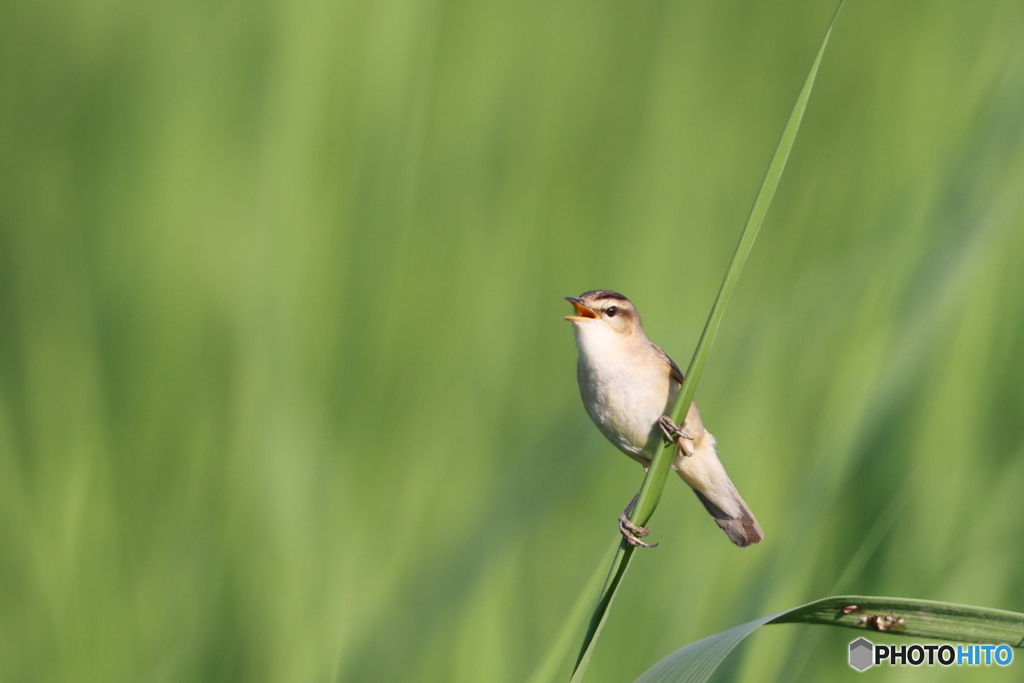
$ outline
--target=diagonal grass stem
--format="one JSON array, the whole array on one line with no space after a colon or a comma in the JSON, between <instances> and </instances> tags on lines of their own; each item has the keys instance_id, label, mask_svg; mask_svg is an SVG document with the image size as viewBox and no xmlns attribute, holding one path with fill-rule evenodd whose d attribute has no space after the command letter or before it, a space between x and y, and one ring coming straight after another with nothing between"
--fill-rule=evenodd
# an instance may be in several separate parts
<instances>
[{"instance_id":1,"label":"diagonal grass stem","mask_svg":"<svg viewBox=\"0 0 1024 683\"><path fill-rule=\"evenodd\" d=\"M711 311L686 372L671 417L676 424L680 424L694 396L724 312L779 183L800 126L827 43L843 2L839 1L770 162ZM571 683L581 681L592 656L594 647L606 620L611 605L635 549L623 540L613 560L604 588L593 613L572 676ZM641 487L638 498L630 517L633 523L642 526L647 524L659 503L668 474L674 450L662 442L656 451L651 465Z\"/></svg>"}]
</instances>

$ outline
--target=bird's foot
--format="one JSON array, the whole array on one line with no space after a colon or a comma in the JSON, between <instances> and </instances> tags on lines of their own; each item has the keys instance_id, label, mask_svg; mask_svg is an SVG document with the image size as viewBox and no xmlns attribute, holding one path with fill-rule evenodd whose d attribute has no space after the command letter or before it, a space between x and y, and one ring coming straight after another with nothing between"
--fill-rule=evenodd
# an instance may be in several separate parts
<instances>
[{"instance_id":1,"label":"bird's foot","mask_svg":"<svg viewBox=\"0 0 1024 683\"><path fill-rule=\"evenodd\" d=\"M651 544L641 540L648 535L650 531L648 527L641 527L634 524L630 521L625 510L618 518L620 532L625 540L631 545L652 548L657 546L657 543Z\"/></svg>"},{"instance_id":2,"label":"bird's foot","mask_svg":"<svg viewBox=\"0 0 1024 683\"><path fill-rule=\"evenodd\" d=\"M659 426L668 443L673 443L677 445L678 453L684 456L692 456L695 452L694 448L695 436L687 430L685 420L682 426L677 426L667 415L663 415L658 421Z\"/></svg>"},{"instance_id":3,"label":"bird's foot","mask_svg":"<svg viewBox=\"0 0 1024 683\"><path fill-rule=\"evenodd\" d=\"M681 439L686 439L692 441L696 438L686 431L686 425L685 420L682 426L678 426L672 421L670 417L666 415L662 415L658 420L658 424L663 434L668 442L674 443Z\"/></svg>"}]
</instances>

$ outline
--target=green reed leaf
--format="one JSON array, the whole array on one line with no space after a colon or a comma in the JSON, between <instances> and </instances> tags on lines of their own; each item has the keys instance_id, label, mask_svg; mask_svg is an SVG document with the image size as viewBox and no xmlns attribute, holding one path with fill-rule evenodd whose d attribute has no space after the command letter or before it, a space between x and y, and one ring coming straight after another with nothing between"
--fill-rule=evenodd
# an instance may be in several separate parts
<instances>
[{"instance_id":1,"label":"green reed leaf","mask_svg":"<svg viewBox=\"0 0 1024 683\"><path fill-rule=\"evenodd\" d=\"M835 626L899 635L972 643L1006 644L1018 648L1024 646L1024 614L1001 610L925 600L868 596L839 596L826 598L798 607L759 618L690 644L667 656L642 675L635 683L704 683L731 651L752 632L764 624L801 623Z\"/></svg>"},{"instance_id":2,"label":"green reed leaf","mask_svg":"<svg viewBox=\"0 0 1024 683\"><path fill-rule=\"evenodd\" d=\"M778 185L796 137L830 34L843 3L839 1L773 155L745 225L702 334L689 365L674 408L671 414L673 421L680 424L692 400L724 312ZM581 681L613 600L633 554L634 547L622 541L613 561L603 591L592 616L573 672L572 683ZM642 485L630 519L635 524L646 526L658 504L668 475L672 458L672 450L662 443L658 448Z\"/></svg>"}]
</instances>

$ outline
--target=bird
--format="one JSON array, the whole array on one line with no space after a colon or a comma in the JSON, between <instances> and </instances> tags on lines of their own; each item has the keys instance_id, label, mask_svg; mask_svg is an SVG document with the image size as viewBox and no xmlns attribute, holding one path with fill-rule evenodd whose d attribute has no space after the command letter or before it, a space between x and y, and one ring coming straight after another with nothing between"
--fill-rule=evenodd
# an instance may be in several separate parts
<instances>
[{"instance_id":1,"label":"bird","mask_svg":"<svg viewBox=\"0 0 1024 683\"><path fill-rule=\"evenodd\" d=\"M673 424L670 416L683 380L683 373L662 349L647 339L637 307L626 297L612 290L592 290L575 297L565 297L574 307L576 314L563 318L572 323L578 353L577 380L585 409L602 434L621 451L641 464L646 473L661 439L677 444L671 467L692 490L719 527L736 546L746 547L763 540L762 529L727 474L717 455L715 438L704 428L695 400L690 406L682 427ZM633 524L628 517L636 501L636 496L619 517L619 529L626 541L633 546L654 547L643 540L650 530Z\"/></svg>"}]
</instances>

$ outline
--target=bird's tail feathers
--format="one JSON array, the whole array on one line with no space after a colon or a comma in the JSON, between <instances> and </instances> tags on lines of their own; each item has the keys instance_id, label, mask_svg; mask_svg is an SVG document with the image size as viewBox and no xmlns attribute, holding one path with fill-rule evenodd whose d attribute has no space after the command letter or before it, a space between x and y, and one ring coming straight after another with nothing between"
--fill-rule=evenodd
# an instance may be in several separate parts
<instances>
[{"instance_id":1,"label":"bird's tail feathers","mask_svg":"<svg viewBox=\"0 0 1024 683\"><path fill-rule=\"evenodd\" d=\"M717 456L714 437L700 425L694 404L687 419L687 430L693 424L700 427L687 450L686 437L682 438L673 465L679 475L690 487L718 525L736 546L745 547L758 543L763 539L763 533L757 521L733 484Z\"/></svg>"},{"instance_id":2,"label":"bird's tail feathers","mask_svg":"<svg viewBox=\"0 0 1024 683\"><path fill-rule=\"evenodd\" d=\"M727 514L717 505L700 492L693 488L695 494L714 519L717 524L734 544L740 547L746 547L760 542L763 538L763 532L757 521L735 488L730 486L734 504L739 508L739 513L734 515Z\"/></svg>"}]
</instances>

